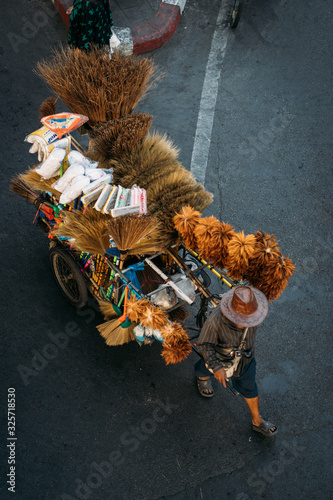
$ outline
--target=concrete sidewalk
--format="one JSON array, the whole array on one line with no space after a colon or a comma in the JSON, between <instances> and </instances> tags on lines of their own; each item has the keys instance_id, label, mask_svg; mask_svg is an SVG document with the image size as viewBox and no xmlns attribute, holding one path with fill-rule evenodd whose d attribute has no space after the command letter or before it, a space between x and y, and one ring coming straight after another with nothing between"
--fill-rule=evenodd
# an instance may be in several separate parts
<instances>
[{"instance_id":1,"label":"concrete sidewalk","mask_svg":"<svg viewBox=\"0 0 333 500\"><path fill-rule=\"evenodd\" d=\"M110 3L114 21L113 31L121 42L123 51L128 54L139 54L154 50L159 47L169 39L175 32L185 6L186 0L163 0L160 2L157 0L134 0L120 1L112 0ZM67 27L69 26L69 17L65 11L73 4L73 0L52 0L53 3L64 22Z\"/></svg>"}]
</instances>

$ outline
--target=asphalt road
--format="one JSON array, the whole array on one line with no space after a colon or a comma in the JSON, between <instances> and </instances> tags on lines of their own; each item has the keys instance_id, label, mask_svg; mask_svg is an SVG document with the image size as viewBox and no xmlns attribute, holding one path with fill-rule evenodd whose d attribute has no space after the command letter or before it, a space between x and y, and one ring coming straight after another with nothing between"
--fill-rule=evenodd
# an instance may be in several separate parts
<instances>
[{"instance_id":1,"label":"asphalt road","mask_svg":"<svg viewBox=\"0 0 333 500\"><path fill-rule=\"evenodd\" d=\"M280 300L272 305L268 316L257 335L257 373L263 417L271 419L279 428L279 434L271 441L253 433L245 402L216 384L216 397L208 401L197 395L193 374L194 353L180 365L164 366L158 343L140 348L135 342L123 347L107 348L94 327L102 321L92 301L83 311L76 312L62 297L53 279L48 260L48 241L33 224L34 208L8 191L9 179L34 163L23 137L39 126L38 106L51 93L32 71L38 60L49 56L51 48L67 38L60 18L41 0L17 0L15 7L7 0L2 5L0 54L1 122L2 153L1 164L2 331L1 390L2 455L1 498L16 498L20 500L125 500L180 500L331 499L332 455L330 448L332 425L331 351L332 327L330 268L333 244L331 220L332 198L332 3L309 1L247 0L239 27L232 33L216 22L221 6L217 0L188 0L176 34L163 46L149 55L167 75L136 110L152 113L156 130L167 133L180 149L180 161L190 170L203 101L202 92L211 53L218 58L210 77L219 75L207 158L203 158L205 187L214 193L214 203L205 211L249 233L260 229L277 235L282 251L290 255L298 267ZM11 449L7 447L7 388L16 388L16 494L8 492L7 476Z\"/></svg>"}]
</instances>

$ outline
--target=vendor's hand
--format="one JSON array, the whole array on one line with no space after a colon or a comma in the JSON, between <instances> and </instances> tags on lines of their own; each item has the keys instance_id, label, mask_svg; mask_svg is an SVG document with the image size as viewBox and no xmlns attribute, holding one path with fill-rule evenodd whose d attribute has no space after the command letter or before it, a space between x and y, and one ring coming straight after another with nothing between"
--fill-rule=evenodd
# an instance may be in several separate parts
<instances>
[{"instance_id":1,"label":"vendor's hand","mask_svg":"<svg viewBox=\"0 0 333 500\"><path fill-rule=\"evenodd\" d=\"M215 372L214 371L214 376L219 382L223 384L224 387L226 387L226 382L229 381L229 377L228 379L225 370L222 368L220 368L220 369Z\"/></svg>"},{"instance_id":2,"label":"vendor's hand","mask_svg":"<svg viewBox=\"0 0 333 500\"><path fill-rule=\"evenodd\" d=\"M73 9L73 6L69 7L66 11L66 14L69 15L70 15Z\"/></svg>"}]
</instances>

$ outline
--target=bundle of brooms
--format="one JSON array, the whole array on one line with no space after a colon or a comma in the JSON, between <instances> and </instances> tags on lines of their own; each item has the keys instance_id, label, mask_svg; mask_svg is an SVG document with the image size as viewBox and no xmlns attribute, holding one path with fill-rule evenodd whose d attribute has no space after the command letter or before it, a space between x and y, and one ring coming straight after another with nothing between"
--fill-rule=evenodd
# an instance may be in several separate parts
<instances>
[{"instance_id":1,"label":"bundle of brooms","mask_svg":"<svg viewBox=\"0 0 333 500\"><path fill-rule=\"evenodd\" d=\"M210 262L217 267L226 269L228 276L237 281L244 281L261 290L266 296L269 301L278 299L285 288L296 267L290 258L284 256L279 248L275 236L259 231L255 234L245 235L243 231L237 233L230 224L219 221L213 216L203 218L199 212L190 206L184 206L173 219L174 225L186 246L195 251L204 259Z\"/></svg>"},{"instance_id":2,"label":"bundle of brooms","mask_svg":"<svg viewBox=\"0 0 333 500\"><path fill-rule=\"evenodd\" d=\"M69 47L54 49L52 58L38 63L36 72L51 88L55 93L68 107L72 112L88 116L90 126L97 125L101 122L117 119L132 112L137 103L147 94L152 86L162 75L157 76L157 69L153 61L147 58L141 58L125 55L117 51L112 54L110 61L108 51L92 46L90 51L76 51Z\"/></svg>"},{"instance_id":3,"label":"bundle of brooms","mask_svg":"<svg viewBox=\"0 0 333 500\"><path fill-rule=\"evenodd\" d=\"M116 161L126 154L131 154L132 150L140 145L147 134L152 124L152 116L147 113L135 113L131 115L126 115L120 118L101 123L93 127L89 134L92 144L92 155L94 160L98 161L101 164L108 162L110 167L113 161Z\"/></svg>"},{"instance_id":4,"label":"bundle of brooms","mask_svg":"<svg viewBox=\"0 0 333 500\"><path fill-rule=\"evenodd\" d=\"M121 256L121 261L125 260L127 256L132 255L150 254L154 253L160 249L156 244L154 234L158 229L159 223L154 217L141 215L140 217L129 215L115 218L97 211L90 207L84 212L63 212L63 223L53 232L57 236L62 236L75 239L74 246L78 250L97 255L104 255L110 247L110 238L112 238Z\"/></svg>"},{"instance_id":5,"label":"bundle of brooms","mask_svg":"<svg viewBox=\"0 0 333 500\"><path fill-rule=\"evenodd\" d=\"M147 135L143 141L135 146L130 152L126 152L119 158L108 162L113 169L114 183L129 188L135 184L146 190L147 194L148 213L158 219L161 223L157 240L159 245L165 248L177 242L179 238L178 233L174 230L173 218L181 208L189 203L199 211L203 211L212 201L213 197L211 193L207 192L201 184L197 182L191 173L184 168L178 160L179 151L165 135L155 133Z\"/></svg>"}]
</instances>

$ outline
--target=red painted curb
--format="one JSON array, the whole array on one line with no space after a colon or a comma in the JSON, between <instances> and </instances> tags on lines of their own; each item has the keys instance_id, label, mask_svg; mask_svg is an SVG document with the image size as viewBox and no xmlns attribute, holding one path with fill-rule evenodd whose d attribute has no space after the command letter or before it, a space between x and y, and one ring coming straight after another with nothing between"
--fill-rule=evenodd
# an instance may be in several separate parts
<instances>
[{"instance_id":1,"label":"red painted curb","mask_svg":"<svg viewBox=\"0 0 333 500\"><path fill-rule=\"evenodd\" d=\"M52 0L54 5L65 24L68 30L69 28L69 15L65 14L67 9L63 6L64 0Z\"/></svg>"},{"instance_id":2,"label":"red painted curb","mask_svg":"<svg viewBox=\"0 0 333 500\"><path fill-rule=\"evenodd\" d=\"M131 32L133 40L133 54L138 54L150 51L156 49L168 40L175 32L181 16L180 6L168 4L162 2L157 13L153 19L142 25L132 27Z\"/></svg>"},{"instance_id":3,"label":"red painted curb","mask_svg":"<svg viewBox=\"0 0 333 500\"><path fill-rule=\"evenodd\" d=\"M159 47L169 39L175 32L181 16L181 8L177 5L173 5L161 2L159 9L155 17L146 23L131 28L131 34L133 41L133 54L139 54L154 50ZM69 27L69 15L65 14L70 2L67 0L52 0L54 5L68 30Z\"/></svg>"}]
</instances>

